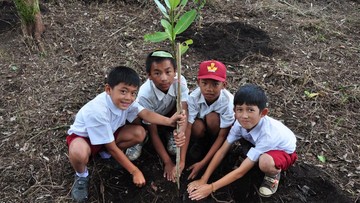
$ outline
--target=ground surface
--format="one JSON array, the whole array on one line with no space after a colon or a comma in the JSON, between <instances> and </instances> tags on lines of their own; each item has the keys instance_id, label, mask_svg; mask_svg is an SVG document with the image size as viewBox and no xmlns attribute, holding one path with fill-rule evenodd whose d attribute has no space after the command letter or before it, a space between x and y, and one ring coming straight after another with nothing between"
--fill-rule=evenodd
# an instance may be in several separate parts
<instances>
[{"instance_id":1,"label":"ground surface","mask_svg":"<svg viewBox=\"0 0 360 203\"><path fill-rule=\"evenodd\" d=\"M230 186L223 188L202 202L358 202L360 193L360 121L360 89L359 85L360 71L360 8L359 1L306 0L270 1L209 0L202 14L203 20L195 24L182 37L194 39L194 44L182 61L184 66L183 73L187 78L191 89L195 88L197 64L211 58L223 61L228 67L229 90L233 92L241 85L248 82L259 84L267 91L270 101L271 116L281 120L297 134L299 159L296 165L282 175L279 190L271 199L260 198L255 190L261 178L255 169L247 176ZM65 140L66 132L79 108L103 90L104 77L109 67L117 65L127 65L139 71L143 81L146 77L143 68L146 54L156 48L165 48L166 44L150 44L143 41L143 35L160 29L159 24L160 15L152 1L131 0L111 2L51 0L41 2L46 31L44 35L46 54L39 54L33 46L25 44L21 34L20 24L12 4L7 1L0 1L0 192L0 202L71 202L69 194L73 181L73 171L68 161ZM151 146L147 146L139 160L135 162L144 173L147 180L146 186L140 189L133 186L129 175L122 169L115 169L103 160L95 159L89 166L91 173L90 202L189 202L185 191L187 172L182 175L181 188L178 192L175 184L167 182L162 176L162 165ZM234 166L237 155L234 151L212 179L218 178ZM325 163L319 160L318 156L326 157ZM310 93L319 93L315 97Z\"/></svg>"}]
</instances>

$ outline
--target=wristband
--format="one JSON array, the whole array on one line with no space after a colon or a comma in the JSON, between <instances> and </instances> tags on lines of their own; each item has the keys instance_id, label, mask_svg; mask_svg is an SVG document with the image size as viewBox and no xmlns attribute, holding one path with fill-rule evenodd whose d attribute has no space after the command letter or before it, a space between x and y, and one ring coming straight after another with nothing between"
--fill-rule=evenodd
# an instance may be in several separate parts
<instances>
[{"instance_id":1,"label":"wristband","mask_svg":"<svg viewBox=\"0 0 360 203\"><path fill-rule=\"evenodd\" d=\"M211 183L212 194L213 193L217 191L215 189L213 183Z\"/></svg>"}]
</instances>

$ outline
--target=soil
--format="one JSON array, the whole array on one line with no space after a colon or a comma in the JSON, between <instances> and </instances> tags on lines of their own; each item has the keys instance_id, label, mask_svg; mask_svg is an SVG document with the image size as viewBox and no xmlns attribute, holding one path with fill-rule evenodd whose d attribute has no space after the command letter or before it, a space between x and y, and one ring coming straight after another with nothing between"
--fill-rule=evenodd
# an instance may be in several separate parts
<instances>
[{"instance_id":1,"label":"soil","mask_svg":"<svg viewBox=\"0 0 360 203\"><path fill-rule=\"evenodd\" d=\"M359 85L360 71L360 2L347 0L341 1L328 0L310 1L305 0L267 1L208 0L197 21L179 39L193 39L194 43L182 59L183 73L191 90L196 87L196 75L198 64L203 60L216 59L224 62L228 68L228 89L232 92L245 83L256 83L265 89L269 97L270 116L281 120L297 134L299 159L295 165L282 174L278 192L270 198L261 198L256 190L263 178L257 167L231 185L220 189L202 202L359 202L360 192L360 111L360 89ZM35 45L25 43L13 2L4 0L0 4L0 121L0 202L71 202L70 194L74 172L69 163L65 141L66 133L78 110L87 102L103 91L105 75L110 67L125 65L136 69L144 82L146 78L144 67L146 54L155 49L169 47L168 43L148 43L143 40L144 34L160 30L160 14L153 1L131 0L105 1L75 1L53 0L41 1L41 8L46 29L43 37L46 53L39 53ZM141 156L135 163L143 172L147 180L146 186L137 189L132 183L130 175L124 170L115 167L107 161L97 158L93 159L89 165L91 176L89 202L191 202L187 196L186 189L188 171L182 174L180 188L162 177L162 163L150 144L145 147ZM212 177L212 181L217 179L239 164L239 151L240 145L236 145Z\"/></svg>"}]
</instances>

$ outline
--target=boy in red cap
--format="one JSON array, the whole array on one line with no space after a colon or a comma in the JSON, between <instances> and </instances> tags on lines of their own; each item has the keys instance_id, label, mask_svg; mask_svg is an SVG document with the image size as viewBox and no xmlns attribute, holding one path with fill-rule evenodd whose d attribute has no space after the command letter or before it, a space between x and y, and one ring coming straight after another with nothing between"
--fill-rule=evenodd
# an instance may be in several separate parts
<instances>
[{"instance_id":1,"label":"boy in red cap","mask_svg":"<svg viewBox=\"0 0 360 203\"><path fill-rule=\"evenodd\" d=\"M233 109L233 96L226 88L227 84L226 79L226 66L221 62L214 60L210 60L200 63L197 80L198 87L189 95L188 100L188 113L189 111L187 128L185 132L186 136L186 142L189 142L191 136L194 142L189 151L189 156L197 162L192 165L187 169L192 171L187 179L193 179L198 175L199 171L205 167L209 163L213 156L225 140L230 128L235 120Z\"/></svg>"}]
</instances>

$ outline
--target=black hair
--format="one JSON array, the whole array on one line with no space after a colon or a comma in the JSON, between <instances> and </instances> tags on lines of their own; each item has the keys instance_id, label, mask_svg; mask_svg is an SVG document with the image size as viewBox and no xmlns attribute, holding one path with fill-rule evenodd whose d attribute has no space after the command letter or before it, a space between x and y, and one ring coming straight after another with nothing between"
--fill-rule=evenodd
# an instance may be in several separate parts
<instances>
[{"instance_id":1,"label":"black hair","mask_svg":"<svg viewBox=\"0 0 360 203\"><path fill-rule=\"evenodd\" d=\"M124 66L118 66L111 69L107 77L107 84L112 88L121 83L126 83L124 84L131 85L137 87L141 86L140 85L140 78L137 72L131 68Z\"/></svg>"},{"instance_id":2,"label":"black hair","mask_svg":"<svg viewBox=\"0 0 360 203\"><path fill-rule=\"evenodd\" d=\"M157 50L148 54L148 55L146 59L146 73L148 73L149 74L151 70L151 66L153 62L159 63L165 60L170 60L170 61L173 66L175 71L176 71L176 62L174 58L173 57L169 57L172 55L166 51L162 50ZM169 54L170 56L154 56L153 54L157 52L164 52Z\"/></svg>"},{"instance_id":3,"label":"black hair","mask_svg":"<svg viewBox=\"0 0 360 203\"><path fill-rule=\"evenodd\" d=\"M263 89L259 86L252 84L247 84L245 85L240 87L236 93L235 92L234 101L234 106L237 105L244 105L242 104L251 105L255 105L260 109L260 113L267 105L267 97Z\"/></svg>"}]
</instances>

